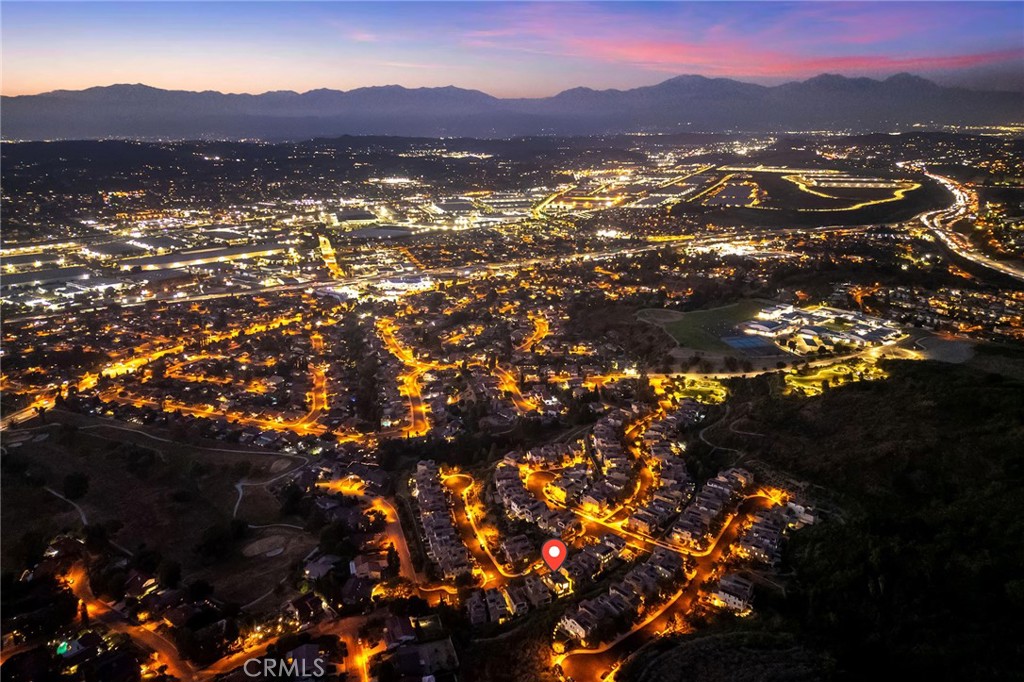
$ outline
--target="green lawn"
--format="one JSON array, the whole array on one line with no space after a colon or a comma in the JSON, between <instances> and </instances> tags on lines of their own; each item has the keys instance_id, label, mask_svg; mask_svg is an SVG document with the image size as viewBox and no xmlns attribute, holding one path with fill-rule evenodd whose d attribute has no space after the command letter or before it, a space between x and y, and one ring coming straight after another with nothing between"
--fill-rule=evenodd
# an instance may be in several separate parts
<instances>
[{"instance_id":1,"label":"green lawn","mask_svg":"<svg viewBox=\"0 0 1024 682\"><path fill-rule=\"evenodd\" d=\"M683 347L707 352L729 352L734 349L721 341L721 337L731 335L734 326L755 317L756 313L766 305L763 301L752 299L744 299L734 304L706 310L695 311L682 314L682 319L663 325L664 329Z\"/></svg>"}]
</instances>

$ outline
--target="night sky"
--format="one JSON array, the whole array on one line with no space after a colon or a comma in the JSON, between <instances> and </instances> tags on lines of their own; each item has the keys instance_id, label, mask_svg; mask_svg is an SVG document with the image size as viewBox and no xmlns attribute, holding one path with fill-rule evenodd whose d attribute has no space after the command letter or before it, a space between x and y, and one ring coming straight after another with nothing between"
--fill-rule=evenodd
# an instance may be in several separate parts
<instances>
[{"instance_id":1,"label":"night sky","mask_svg":"<svg viewBox=\"0 0 1024 682\"><path fill-rule=\"evenodd\" d=\"M944 83L970 87L1024 90L1024 2L801 3L359 3L2 2L3 94L22 94L123 83L143 83L161 88L256 93L274 90L346 89L393 83L410 87L454 85L505 97L548 96L570 87L627 88L653 84L682 73L727 77L768 84L804 78L824 72L877 77L907 71Z\"/></svg>"}]
</instances>

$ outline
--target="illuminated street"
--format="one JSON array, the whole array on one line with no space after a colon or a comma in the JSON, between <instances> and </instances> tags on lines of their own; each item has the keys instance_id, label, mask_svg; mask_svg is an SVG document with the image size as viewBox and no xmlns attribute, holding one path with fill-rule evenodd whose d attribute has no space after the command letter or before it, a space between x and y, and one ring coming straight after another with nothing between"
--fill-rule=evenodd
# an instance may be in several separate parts
<instances>
[{"instance_id":1,"label":"illuminated street","mask_svg":"<svg viewBox=\"0 0 1024 682\"><path fill-rule=\"evenodd\" d=\"M1020 3L695 4L478 4L280 3L156 3L136 12L103 3L4 3L0 379L2 596L0 662L4 682L241 682L254 678L310 681L651 682L656 680L1005 679L1019 672L1019 443L1024 441L1024 139Z\"/></svg>"}]
</instances>

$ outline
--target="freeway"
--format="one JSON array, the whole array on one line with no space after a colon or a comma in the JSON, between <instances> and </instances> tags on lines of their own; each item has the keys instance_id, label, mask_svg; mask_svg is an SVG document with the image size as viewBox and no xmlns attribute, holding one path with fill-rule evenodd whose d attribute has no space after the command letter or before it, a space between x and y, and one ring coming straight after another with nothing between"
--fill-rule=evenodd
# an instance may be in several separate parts
<instances>
[{"instance_id":1,"label":"freeway","mask_svg":"<svg viewBox=\"0 0 1024 682\"><path fill-rule=\"evenodd\" d=\"M447 266L422 270L419 274L423 276L437 276L468 275L497 271L514 270L532 266L605 259L620 256L633 256L664 249L674 249L684 247L702 247L725 244L739 240L759 239L811 232L852 233L869 229L871 225L853 226L841 226L832 225L810 228L792 228L696 237L680 242L657 242L640 246L623 246L612 249L567 255L563 254L502 262L478 264L461 267ZM13 323L44 320L101 311L115 305L120 309L129 309L157 302L172 304L184 304L230 298L248 297L265 294L320 290L343 287L353 287L381 282L396 277L394 272L381 272L342 279L316 280L293 284L264 286L232 291L206 293L125 303L113 302L108 304L13 317L4 321Z\"/></svg>"},{"instance_id":2,"label":"freeway","mask_svg":"<svg viewBox=\"0 0 1024 682\"><path fill-rule=\"evenodd\" d=\"M968 238L952 229L953 224L977 210L977 196L950 178L927 172L927 176L940 183L953 194L955 201L953 205L945 209L924 213L919 216L920 221L950 250L959 256L973 263L1008 276L1020 281L1024 281L1024 268L989 257L974 247Z\"/></svg>"},{"instance_id":3,"label":"freeway","mask_svg":"<svg viewBox=\"0 0 1024 682\"><path fill-rule=\"evenodd\" d=\"M538 257L504 263L490 263L458 268L447 267L424 270L423 275L468 275L519 269L565 262L599 260L622 256L633 256L664 249L709 246L734 242L738 239L746 240L813 231L847 233L861 231L870 226L826 226L809 229L798 228L692 238L683 243L673 242L621 247L614 249L561 256ZM421 375L436 366L418 361L412 351L403 348L394 337L394 326L381 334L391 351L413 370L400 376L401 390L410 405L410 423L401 431L407 436L421 436L429 432L428 410L420 394ZM256 288L240 292L224 292L182 297L167 302L188 303L225 298L369 284L393 277L392 272L345 279ZM186 346L180 341L166 344L123 359L113 361L96 372L86 372L75 382L80 392L93 388L101 374L115 375L132 372L158 358L183 352ZM247 328L209 334L204 339L211 342L257 333L303 321L302 312L254 324ZM528 412L537 407L519 393L513 377L505 370L496 370L499 379L512 394L515 406L522 412ZM104 309L108 306L97 306L86 310L66 311L14 318L6 322L36 321ZM27 408L2 419L0 430L33 417L33 412ZM265 429L292 430L279 419L251 419L249 424ZM323 425L300 420L296 429L303 435L324 433ZM180 405L176 409L201 416L216 415L216 410ZM52 407L53 403L52 391L38 394L32 406ZM535 334L541 337L546 331L537 320ZM144 305L147 301L122 305L122 309Z\"/></svg>"},{"instance_id":4,"label":"freeway","mask_svg":"<svg viewBox=\"0 0 1024 682\"><path fill-rule=\"evenodd\" d=\"M40 404L37 400L31 405L15 412L10 414L4 415L0 424L0 431L5 430L9 427L25 422L37 416L36 406L50 406L44 402Z\"/></svg>"},{"instance_id":5,"label":"freeway","mask_svg":"<svg viewBox=\"0 0 1024 682\"><path fill-rule=\"evenodd\" d=\"M811 359L807 356L800 357L801 364L813 368L818 368L858 359L878 360L882 358L919 359L923 357L922 353L900 346L907 341L905 337L896 341L876 346L869 346L855 352L842 355L827 356L823 358ZM751 378L762 375L778 373L780 369L776 367L765 367L748 371L711 371L706 373L694 372L660 373L648 373L647 378L656 387L664 381L675 380L716 380L736 378ZM638 378L638 373L609 373L611 374L587 376L582 384L589 388L597 388L618 381ZM720 398L724 399L724 390ZM556 381L557 377L550 380Z\"/></svg>"}]
</instances>

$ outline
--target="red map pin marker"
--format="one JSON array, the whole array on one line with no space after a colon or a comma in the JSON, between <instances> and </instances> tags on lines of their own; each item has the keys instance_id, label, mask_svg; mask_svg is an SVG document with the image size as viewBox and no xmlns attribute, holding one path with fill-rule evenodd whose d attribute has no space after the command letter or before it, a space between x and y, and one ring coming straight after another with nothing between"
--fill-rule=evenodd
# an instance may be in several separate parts
<instances>
[{"instance_id":1,"label":"red map pin marker","mask_svg":"<svg viewBox=\"0 0 1024 682\"><path fill-rule=\"evenodd\" d=\"M544 543L542 547L542 558L551 571L557 571L566 559L567 553L566 545L560 540L556 539L551 539Z\"/></svg>"}]
</instances>

